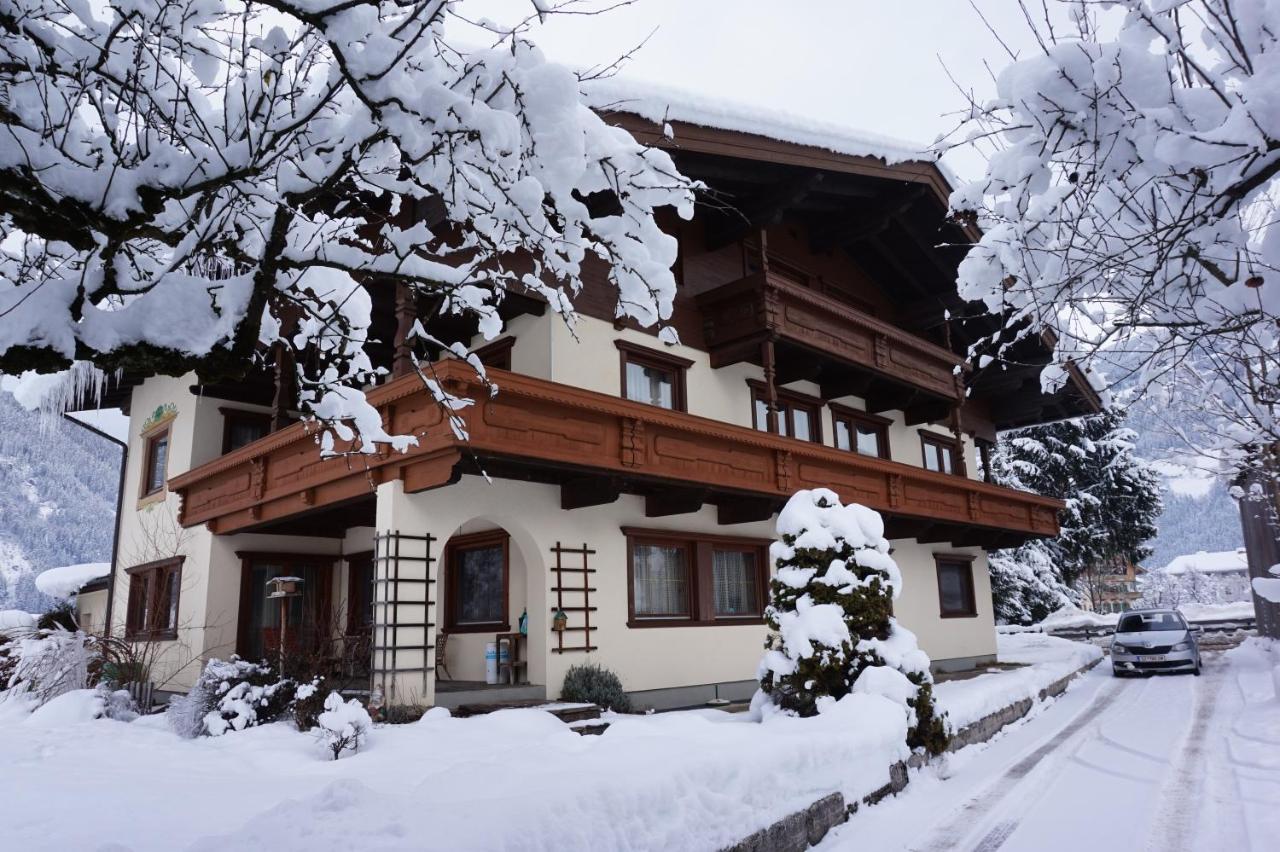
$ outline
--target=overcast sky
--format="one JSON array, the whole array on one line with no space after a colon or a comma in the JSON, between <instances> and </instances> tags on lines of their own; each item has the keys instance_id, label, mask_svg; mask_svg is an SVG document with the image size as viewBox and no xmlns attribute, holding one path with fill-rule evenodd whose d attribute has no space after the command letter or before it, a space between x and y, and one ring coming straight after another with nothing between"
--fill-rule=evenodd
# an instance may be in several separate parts
<instances>
[{"instance_id":1,"label":"overcast sky","mask_svg":"<svg viewBox=\"0 0 1280 852\"><path fill-rule=\"evenodd\" d=\"M626 75L812 117L925 144L953 129L965 101L946 73L988 96L995 90L983 60L998 70L1009 58L966 0L640 0L600 16L559 17L533 31L532 37L553 59L577 66L607 65L653 32L652 37L626 66ZM1015 50L1034 51L1034 42L1015 0L975 0L987 20ZM463 10L482 10L498 21L525 14L530 0L466 0ZM970 177L981 162L973 156L948 157L951 167Z\"/></svg>"}]
</instances>

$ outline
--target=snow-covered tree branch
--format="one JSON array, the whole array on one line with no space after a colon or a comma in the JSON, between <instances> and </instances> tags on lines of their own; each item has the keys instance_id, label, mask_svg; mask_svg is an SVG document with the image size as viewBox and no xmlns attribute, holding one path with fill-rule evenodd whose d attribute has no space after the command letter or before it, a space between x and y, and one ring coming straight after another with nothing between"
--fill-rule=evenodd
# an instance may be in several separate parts
<instances>
[{"instance_id":1,"label":"snow-covered tree branch","mask_svg":"<svg viewBox=\"0 0 1280 852\"><path fill-rule=\"evenodd\" d=\"M1026 335L1051 330L1057 341L1057 365L1045 373L1046 384L1058 383L1068 359L1101 368L1113 381L1184 390L1170 395L1209 415L1205 434L1187 436L1192 445L1210 446L1236 464L1261 462L1280 439L1280 233L1273 227L1280 176L1280 114L1274 82L1280 69L1280 6L1261 0L1128 0L1105 4L1065 2L1073 25L1067 33L1046 23L1038 27L1039 52L1013 61L998 76L996 98L974 106L955 144L995 142L983 179L957 188L951 199L952 214L984 232L959 269L962 294L1008 316L1008 327ZM1028 21L1051 20L1038 3L1026 15Z\"/></svg>"},{"instance_id":2,"label":"snow-covered tree branch","mask_svg":"<svg viewBox=\"0 0 1280 852\"><path fill-rule=\"evenodd\" d=\"M75 361L173 374L194 370L207 379L240 377L249 363L275 359L296 367L301 408L333 421L357 415L375 368L367 354L372 290L406 286L442 314L472 314L486 337L499 331L498 305L509 291L534 294L568 316L588 258L605 260L620 314L651 325L670 316L676 243L655 224L655 209L666 206L691 214L692 190L664 153L639 144L584 106L575 73L547 61L527 36L557 6L535 1L526 20L483 23L488 47L466 48L449 35L459 26L452 0L109 0L0 0L0 372L55 371Z\"/></svg>"}]
</instances>

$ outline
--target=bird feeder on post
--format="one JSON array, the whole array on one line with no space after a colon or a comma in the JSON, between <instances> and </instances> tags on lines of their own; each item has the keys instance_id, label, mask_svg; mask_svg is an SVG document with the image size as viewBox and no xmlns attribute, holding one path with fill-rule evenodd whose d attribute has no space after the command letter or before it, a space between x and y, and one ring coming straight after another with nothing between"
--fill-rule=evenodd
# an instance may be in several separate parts
<instances>
[{"instance_id":1,"label":"bird feeder on post","mask_svg":"<svg viewBox=\"0 0 1280 852\"><path fill-rule=\"evenodd\" d=\"M278 600L280 605L280 621L278 659L278 674L283 677L287 640L287 625L289 600L301 596L303 579L295 576L282 576L269 579L266 584L268 592L267 600Z\"/></svg>"}]
</instances>

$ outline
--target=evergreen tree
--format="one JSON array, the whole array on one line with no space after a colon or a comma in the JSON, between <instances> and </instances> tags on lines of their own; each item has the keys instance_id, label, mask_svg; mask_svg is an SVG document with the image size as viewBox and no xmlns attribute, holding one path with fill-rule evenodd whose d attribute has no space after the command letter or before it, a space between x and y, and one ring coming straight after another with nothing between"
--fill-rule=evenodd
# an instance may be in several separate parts
<instances>
[{"instance_id":1,"label":"evergreen tree","mask_svg":"<svg viewBox=\"0 0 1280 852\"><path fill-rule=\"evenodd\" d=\"M1134 452L1135 433L1124 425L1124 411L1114 408L1096 416L1031 427L1002 436L993 461L993 476L1001 484L1062 499L1067 505L1060 515L1061 534L1055 539L993 554L993 589L998 617L1010 621L1039 620L1059 594L1075 595L1069 590L1100 566L1117 559L1138 563L1151 554L1147 541L1156 534L1155 518L1161 513L1161 476ZM995 571L996 564L1020 569ZM1016 600L1000 600L1003 595Z\"/></svg>"},{"instance_id":2,"label":"evergreen tree","mask_svg":"<svg viewBox=\"0 0 1280 852\"><path fill-rule=\"evenodd\" d=\"M776 567L766 616L771 630L760 672L761 692L783 709L806 717L817 714L825 700L837 700L855 691L879 694L903 702L909 717L908 745L937 753L946 747L946 724L934 707L928 656L918 647L914 634L898 625L892 614L892 602L902 589L901 573L891 557L879 514L858 504L843 506L834 491L818 489L796 493L780 514L777 527L781 540L770 548Z\"/></svg>"}]
</instances>

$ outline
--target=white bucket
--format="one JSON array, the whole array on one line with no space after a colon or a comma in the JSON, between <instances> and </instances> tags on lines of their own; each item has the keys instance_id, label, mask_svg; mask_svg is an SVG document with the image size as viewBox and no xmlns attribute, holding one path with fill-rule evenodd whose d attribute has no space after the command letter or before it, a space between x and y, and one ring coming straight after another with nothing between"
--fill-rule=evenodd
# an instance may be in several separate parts
<instances>
[{"instance_id":1,"label":"white bucket","mask_svg":"<svg viewBox=\"0 0 1280 852\"><path fill-rule=\"evenodd\" d=\"M486 684L494 685L499 683L499 663L509 663L510 653L508 642L502 643L500 656L497 642L490 642L485 644L485 676Z\"/></svg>"}]
</instances>

